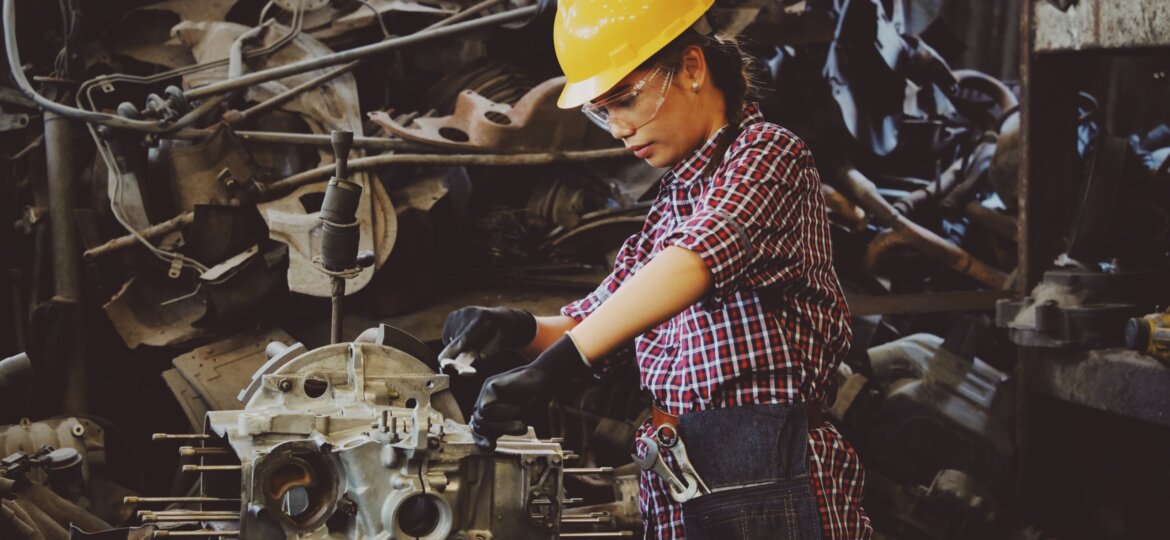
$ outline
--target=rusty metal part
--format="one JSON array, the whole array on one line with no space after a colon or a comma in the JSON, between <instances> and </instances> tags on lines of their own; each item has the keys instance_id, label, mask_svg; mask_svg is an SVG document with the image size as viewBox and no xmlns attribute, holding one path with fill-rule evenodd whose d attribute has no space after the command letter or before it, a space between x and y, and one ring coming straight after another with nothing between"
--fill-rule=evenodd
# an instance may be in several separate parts
<instances>
[{"instance_id":1,"label":"rusty metal part","mask_svg":"<svg viewBox=\"0 0 1170 540\"><path fill-rule=\"evenodd\" d=\"M144 238L150 240L162 237L192 224L194 220L194 212L186 212L168 220L140 230L139 234ZM122 250L140 244L138 239L133 234L113 239L101 245L85 251L83 255L88 260Z\"/></svg>"},{"instance_id":2,"label":"rusty metal part","mask_svg":"<svg viewBox=\"0 0 1170 540\"><path fill-rule=\"evenodd\" d=\"M482 17L477 19L421 32L319 57L258 71L233 80L208 85L185 92L186 97L191 100L217 95L257 84L340 64L391 51L403 47L458 35L467 32L528 19L538 11L538 6L529 6Z\"/></svg>"},{"instance_id":3,"label":"rusty metal part","mask_svg":"<svg viewBox=\"0 0 1170 540\"><path fill-rule=\"evenodd\" d=\"M1103 49L1163 47L1170 45L1170 5L1162 0L1078 0L1073 7L1061 8L1046 2L1034 2L1033 20L1029 30L1034 31L1034 50L1041 53Z\"/></svg>"},{"instance_id":4,"label":"rusty metal part","mask_svg":"<svg viewBox=\"0 0 1170 540\"><path fill-rule=\"evenodd\" d=\"M954 190L959 183L962 166L965 160L959 159L941 173L937 181L927 186L912 192L905 197L893 203L894 208L903 214L910 215L922 205L928 202L937 202Z\"/></svg>"},{"instance_id":5,"label":"rusty metal part","mask_svg":"<svg viewBox=\"0 0 1170 540\"><path fill-rule=\"evenodd\" d=\"M181 212L192 212L196 205L208 204L223 205L230 204L233 196L228 186L250 186L254 181L257 168L251 157L244 150L230 129L221 124L211 137L193 145L170 148L165 153L176 208Z\"/></svg>"},{"instance_id":6,"label":"rusty metal part","mask_svg":"<svg viewBox=\"0 0 1170 540\"><path fill-rule=\"evenodd\" d=\"M470 91L464 91L457 96L454 115L441 118L417 118L409 125L400 124L384 112L370 112L370 119L394 135L405 139L448 148L490 150L516 153L580 147L589 125L584 116L558 108L556 101L565 83L563 76L544 82L531 90L513 106L496 103Z\"/></svg>"},{"instance_id":7,"label":"rusty metal part","mask_svg":"<svg viewBox=\"0 0 1170 540\"><path fill-rule=\"evenodd\" d=\"M1015 218L987 207L977 201L973 201L968 203L964 209L964 214L975 224L990 231L1004 239L1016 241L1018 233L1018 224Z\"/></svg>"},{"instance_id":8,"label":"rusty metal part","mask_svg":"<svg viewBox=\"0 0 1170 540\"><path fill-rule=\"evenodd\" d=\"M854 199L877 223L890 228L871 242L866 255L866 265L872 269L885 251L894 246L903 244L912 246L926 255L993 288L1003 288L1008 282L1007 274L977 259L962 249L902 215L881 197L872 181L855 168L846 166L832 171L841 186L846 187Z\"/></svg>"}]
</instances>

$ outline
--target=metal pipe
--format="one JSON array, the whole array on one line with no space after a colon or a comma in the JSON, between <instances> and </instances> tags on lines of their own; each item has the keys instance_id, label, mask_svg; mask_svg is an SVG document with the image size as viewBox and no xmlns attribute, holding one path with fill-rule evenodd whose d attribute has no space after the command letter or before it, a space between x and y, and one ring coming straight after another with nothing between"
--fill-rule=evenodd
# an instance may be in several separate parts
<instances>
[{"instance_id":1,"label":"metal pipe","mask_svg":"<svg viewBox=\"0 0 1170 540\"><path fill-rule=\"evenodd\" d=\"M344 298L346 286L346 281L344 277L331 276L332 291L331 304L332 309L331 316L331 344L336 344L341 343L342 335L343 318L342 311L342 302Z\"/></svg>"},{"instance_id":2,"label":"metal pipe","mask_svg":"<svg viewBox=\"0 0 1170 540\"><path fill-rule=\"evenodd\" d=\"M167 440L188 440L210 439L210 434L178 434L156 433L152 435L152 441Z\"/></svg>"},{"instance_id":3,"label":"metal pipe","mask_svg":"<svg viewBox=\"0 0 1170 540\"><path fill-rule=\"evenodd\" d=\"M482 17L469 21L421 32L319 57L312 58L259 71L234 79L202 86L185 92L185 96L191 100L213 96L261 83L353 61L391 51L399 48L458 35L463 33L530 18L538 11L538 6L534 5ZM5 0L7 6L13 0Z\"/></svg>"},{"instance_id":4,"label":"metal pipe","mask_svg":"<svg viewBox=\"0 0 1170 540\"><path fill-rule=\"evenodd\" d=\"M157 530L152 532L152 538L180 537L239 537L240 531L197 530L195 531Z\"/></svg>"},{"instance_id":5,"label":"metal pipe","mask_svg":"<svg viewBox=\"0 0 1170 540\"><path fill-rule=\"evenodd\" d=\"M51 112L45 112L44 121L49 199L49 214L52 236L54 271L55 297L68 301L80 300L80 243L74 218L76 177L76 170L72 145L72 123L67 119Z\"/></svg>"},{"instance_id":6,"label":"metal pipe","mask_svg":"<svg viewBox=\"0 0 1170 540\"><path fill-rule=\"evenodd\" d=\"M614 467L594 467L592 468L563 468L563 474L568 475L602 474L614 473Z\"/></svg>"},{"instance_id":7,"label":"metal pipe","mask_svg":"<svg viewBox=\"0 0 1170 540\"><path fill-rule=\"evenodd\" d=\"M240 499L209 497L148 497L128 496L123 499L123 504L156 503L164 503L168 504L173 503L238 503Z\"/></svg>"},{"instance_id":8,"label":"metal pipe","mask_svg":"<svg viewBox=\"0 0 1170 540\"><path fill-rule=\"evenodd\" d=\"M568 152L555 152L520 154L483 154L417 155L397 154L371 156L351 160L348 164L350 171L365 171L384 166L400 165L455 166L498 166L543 165L561 162L578 162L627 157L632 154L625 148L614 149ZM289 177L283 180L267 185L266 193L272 193L267 198L277 198L304 185L329 178L334 169L331 165L325 165Z\"/></svg>"},{"instance_id":9,"label":"metal pipe","mask_svg":"<svg viewBox=\"0 0 1170 540\"><path fill-rule=\"evenodd\" d=\"M973 201L968 203L964 209L964 214L974 223L1005 239L1016 241L1018 232L1018 224L1015 218L984 206L977 201Z\"/></svg>"},{"instance_id":10,"label":"metal pipe","mask_svg":"<svg viewBox=\"0 0 1170 540\"><path fill-rule=\"evenodd\" d=\"M191 211L151 226L139 231L139 235L148 240L163 236L193 223L194 215ZM116 238L106 243L85 251L82 256L87 260L124 249L138 244L138 240L133 234Z\"/></svg>"},{"instance_id":11,"label":"metal pipe","mask_svg":"<svg viewBox=\"0 0 1170 540\"><path fill-rule=\"evenodd\" d=\"M842 166L833 170L840 185L847 188L854 199L879 224L889 228L888 234L884 233L874 240L867 252L867 264L873 265L888 248L898 244L906 244L962 273L984 284L998 289L1004 287L1008 280L1007 274L975 258L962 249L902 215L879 195L876 186L860 171L850 166Z\"/></svg>"},{"instance_id":12,"label":"metal pipe","mask_svg":"<svg viewBox=\"0 0 1170 540\"><path fill-rule=\"evenodd\" d=\"M21 353L0 361L0 390L8 391L32 380L34 376L34 371L30 359L26 353Z\"/></svg>"},{"instance_id":13,"label":"metal pipe","mask_svg":"<svg viewBox=\"0 0 1170 540\"><path fill-rule=\"evenodd\" d=\"M477 13L502 2L504 0L485 0L477 4L469 7L448 17L434 23L423 30L429 30L446 26L459 22Z\"/></svg>"},{"instance_id":14,"label":"metal pipe","mask_svg":"<svg viewBox=\"0 0 1170 540\"><path fill-rule=\"evenodd\" d=\"M244 143L329 147L331 143L330 135L252 131L234 131L235 135ZM353 147L359 149L399 152L406 151L421 153L432 152L436 153L451 152L443 147L432 146L417 142L375 137L355 136ZM202 140L214 135L216 129L202 129L188 128L165 135L166 138L185 140Z\"/></svg>"},{"instance_id":15,"label":"metal pipe","mask_svg":"<svg viewBox=\"0 0 1170 540\"><path fill-rule=\"evenodd\" d=\"M229 455L228 449L217 447L197 447L185 446L179 448L179 455L183 457L218 455Z\"/></svg>"},{"instance_id":16,"label":"metal pipe","mask_svg":"<svg viewBox=\"0 0 1170 540\"><path fill-rule=\"evenodd\" d=\"M242 470L242 465L183 465L180 470L184 472L237 472Z\"/></svg>"},{"instance_id":17,"label":"metal pipe","mask_svg":"<svg viewBox=\"0 0 1170 540\"><path fill-rule=\"evenodd\" d=\"M303 93L351 71L361 63L354 61L315 77L251 107L243 111L230 111L224 115L224 120L230 125L236 125L249 118L283 104Z\"/></svg>"}]
</instances>

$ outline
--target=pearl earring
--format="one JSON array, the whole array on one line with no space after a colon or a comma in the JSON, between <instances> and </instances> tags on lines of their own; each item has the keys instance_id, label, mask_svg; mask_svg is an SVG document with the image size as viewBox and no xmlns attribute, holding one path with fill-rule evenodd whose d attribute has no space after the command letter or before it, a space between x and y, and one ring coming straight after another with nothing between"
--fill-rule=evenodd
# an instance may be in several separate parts
<instances>
[{"instance_id":1,"label":"pearl earring","mask_svg":"<svg viewBox=\"0 0 1170 540\"><path fill-rule=\"evenodd\" d=\"M692 82L691 87L692 91L698 92L700 88L700 86L698 82Z\"/></svg>"}]
</instances>

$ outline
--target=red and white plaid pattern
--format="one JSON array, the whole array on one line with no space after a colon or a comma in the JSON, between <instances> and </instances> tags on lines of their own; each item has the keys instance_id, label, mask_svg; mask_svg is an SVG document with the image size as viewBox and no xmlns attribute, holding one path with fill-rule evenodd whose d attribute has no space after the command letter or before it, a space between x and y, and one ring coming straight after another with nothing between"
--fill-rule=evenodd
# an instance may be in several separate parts
<instances>
[{"instance_id":1,"label":"red and white plaid pattern","mask_svg":"<svg viewBox=\"0 0 1170 540\"><path fill-rule=\"evenodd\" d=\"M613 271L592 294L563 308L561 313L580 321L587 317L643 265L666 246L679 246L699 254L714 277L714 294L635 339L642 386L649 390L660 407L675 415L725 406L822 401L833 382L833 372L848 350L851 338L848 310L833 269L828 222L819 179L810 151L794 134L774 124L764 122L756 104L748 104L739 134L712 175L704 178L701 173L715 156L722 130L666 174L641 231L626 240L617 257ZM864 475L857 455L830 423L810 432L810 474L819 502L825 539L868 538L873 531L860 505ZM653 475L642 474L641 506L649 538L683 539L681 507L670 498L664 483ZM600 371L609 368L603 358L594 364Z\"/></svg>"}]
</instances>

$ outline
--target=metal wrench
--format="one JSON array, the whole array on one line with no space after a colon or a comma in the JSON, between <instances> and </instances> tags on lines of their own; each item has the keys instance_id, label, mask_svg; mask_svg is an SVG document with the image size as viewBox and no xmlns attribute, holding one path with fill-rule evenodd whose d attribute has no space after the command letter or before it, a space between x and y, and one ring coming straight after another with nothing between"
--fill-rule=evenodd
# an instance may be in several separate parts
<instances>
[{"instance_id":1,"label":"metal wrench","mask_svg":"<svg viewBox=\"0 0 1170 540\"><path fill-rule=\"evenodd\" d=\"M711 492L690 461L684 444L679 435L676 427L670 424L664 424L654 431L656 441L669 450L680 470L684 481L689 485L688 489L676 494L672 489L672 497L679 502L684 502L700 494L707 494Z\"/></svg>"},{"instance_id":2,"label":"metal wrench","mask_svg":"<svg viewBox=\"0 0 1170 540\"><path fill-rule=\"evenodd\" d=\"M630 455L642 471L652 470L667 482L672 495L677 491L682 494L688 491L688 485L683 482L666 463L661 457L658 443L653 439L646 437L638 437L638 441L646 445L646 454L644 458L640 457L635 453ZM695 486L694 481L689 486Z\"/></svg>"}]
</instances>

